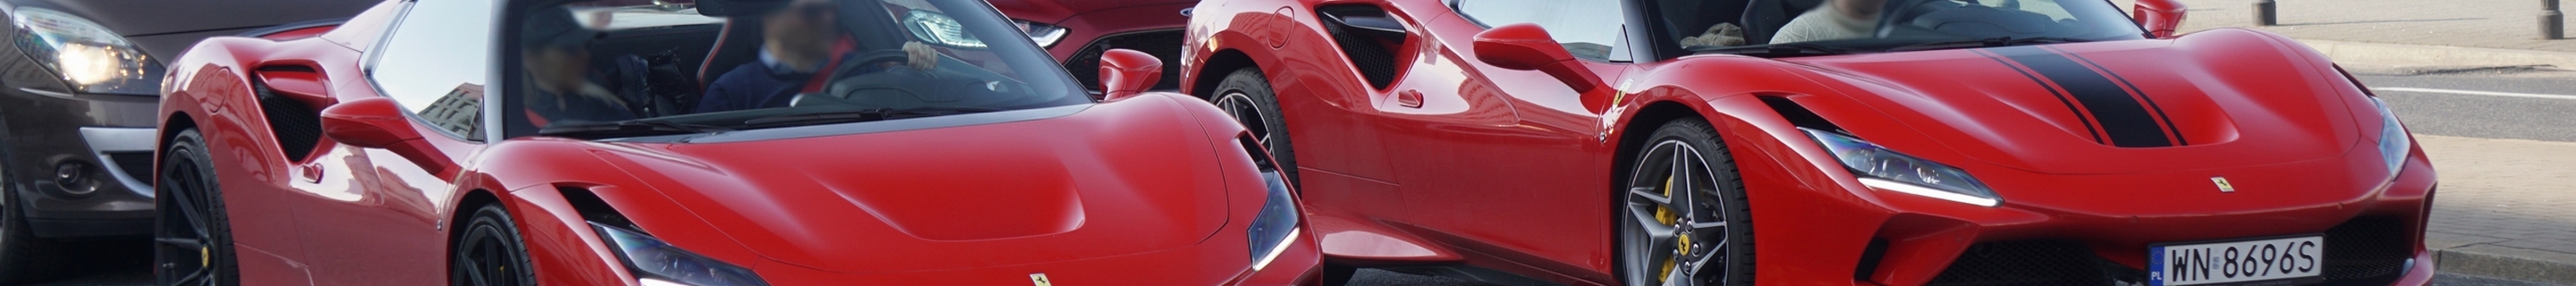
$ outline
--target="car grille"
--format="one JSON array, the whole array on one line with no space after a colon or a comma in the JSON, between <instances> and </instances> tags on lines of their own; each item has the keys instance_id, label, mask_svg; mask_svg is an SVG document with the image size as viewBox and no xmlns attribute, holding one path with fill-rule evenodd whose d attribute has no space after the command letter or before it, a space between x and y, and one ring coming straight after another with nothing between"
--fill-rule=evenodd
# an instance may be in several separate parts
<instances>
[{"instance_id":1,"label":"car grille","mask_svg":"<svg viewBox=\"0 0 2576 286\"><path fill-rule=\"evenodd\" d=\"M1978 243L1969 247L1928 285L1960 286L2053 285L2107 285L2137 283L2145 280L2145 271L2109 262L2094 254L2087 246L2075 241L2041 240ZM2404 219L2388 217L2362 217L2350 220L2325 232L2325 269L2320 273L2323 280L2309 285L2385 285L2400 277L2411 267L2412 241L2411 229Z\"/></svg>"},{"instance_id":2,"label":"car grille","mask_svg":"<svg viewBox=\"0 0 2576 286\"><path fill-rule=\"evenodd\" d=\"M1928 285L1960 286L2049 285L2108 285L2107 279L2095 262L2095 256L2082 243L2071 241L2012 241L1981 243L1970 246Z\"/></svg>"},{"instance_id":3,"label":"car grille","mask_svg":"<svg viewBox=\"0 0 2576 286\"><path fill-rule=\"evenodd\" d=\"M1098 38L1064 60L1063 67L1088 89L1096 91L1104 88L1099 81L1099 61L1102 54L1111 49L1130 49L1152 55L1163 61L1164 70L1159 81L1151 89L1164 90L1177 89L1180 83L1178 79L1183 35L1181 30L1160 30L1119 34Z\"/></svg>"},{"instance_id":4,"label":"car grille","mask_svg":"<svg viewBox=\"0 0 2576 286\"><path fill-rule=\"evenodd\" d=\"M2414 248L2411 244L2411 228L2403 219L2388 217L2363 217L2354 219L2330 229L2325 234L2326 245L2324 251L2326 269L2321 274L2326 280L2325 285L2386 285L2398 278L2408 269Z\"/></svg>"}]
</instances>

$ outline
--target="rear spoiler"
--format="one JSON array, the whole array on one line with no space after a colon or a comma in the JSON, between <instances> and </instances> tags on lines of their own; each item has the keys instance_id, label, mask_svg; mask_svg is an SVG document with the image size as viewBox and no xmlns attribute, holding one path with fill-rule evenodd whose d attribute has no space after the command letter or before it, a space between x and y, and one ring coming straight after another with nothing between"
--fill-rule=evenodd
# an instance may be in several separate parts
<instances>
[{"instance_id":1,"label":"rear spoiler","mask_svg":"<svg viewBox=\"0 0 2576 286\"><path fill-rule=\"evenodd\" d=\"M273 40L279 40L304 37L316 35L326 32L350 19L348 18L331 18L282 24L248 31L239 34L235 36L265 38Z\"/></svg>"}]
</instances>

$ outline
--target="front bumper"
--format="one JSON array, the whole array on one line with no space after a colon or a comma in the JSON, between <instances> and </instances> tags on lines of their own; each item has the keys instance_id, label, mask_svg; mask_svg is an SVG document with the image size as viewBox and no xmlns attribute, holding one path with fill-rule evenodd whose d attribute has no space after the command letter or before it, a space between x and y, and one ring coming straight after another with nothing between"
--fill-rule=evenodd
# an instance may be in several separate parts
<instances>
[{"instance_id":1,"label":"front bumper","mask_svg":"<svg viewBox=\"0 0 2576 286\"><path fill-rule=\"evenodd\" d=\"M0 122L6 122L0 133L0 171L5 171L6 185L20 211L24 211L34 232L41 237L78 237L147 234L153 214L153 194L148 179L153 169L152 155L157 136L153 117L158 110L157 97L144 96L73 94L40 89L11 87L0 91Z\"/></svg>"},{"instance_id":2,"label":"front bumper","mask_svg":"<svg viewBox=\"0 0 2576 286\"><path fill-rule=\"evenodd\" d=\"M1887 285L2145 285L2153 265L2146 263L2150 245L2278 236L2313 235L2323 236L2321 281L2309 285L2420 285L2429 280L2433 266L2422 240L2434 184L2429 165L2419 158L2394 181L2337 183L2347 178L2313 174L2318 170L2348 169L2346 160L2323 160L2263 167L2137 175L2086 175L2002 174L1998 189L2039 186L2085 186L2080 190L2057 190L2053 192L2093 192L2090 199L2051 195L2028 195L2020 202L2008 191L2001 206L1989 208L1879 190L1862 190L1876 195L1875 206L1889 212L1859 249L1852 277L1857 282ZM2240 183L2238 193L2221 193L2205 179L2211 173L2241 175L2242 180L2269 178L2275 181L2253 188ZM2191 199L2147 199L2128 196L2143 192ZM2181 206L2196 201L2225 207ZM2304 190L2289 186L2314 186Z\"/></svg>"},{"instance_id":3,"label":"front bumper","mask_svg":"<svg viewBox=\"0 0 2576 286\"><path fill-rule=\"evenodd\" d=\"M1238 247L1218 247L1223 237L1195 246L1126 255L1076 260L967 269L877 273L841 273L764 260L752 268L772 285L842 285L853 284L916 285L1294 285L1313 285L1319 282L1322 257L1314 235L1301 235L1264 268L1245 268L1245 249Z\"/></svg>"}]
</instances>

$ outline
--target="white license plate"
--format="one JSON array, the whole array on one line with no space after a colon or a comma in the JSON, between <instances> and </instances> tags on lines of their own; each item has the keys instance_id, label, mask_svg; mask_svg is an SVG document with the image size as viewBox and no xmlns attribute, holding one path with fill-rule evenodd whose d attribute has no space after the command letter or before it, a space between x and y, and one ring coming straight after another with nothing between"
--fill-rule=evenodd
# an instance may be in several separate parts
<instances>
[{"instance_id":1,"label":"white license plate","mask_svg":"<svg viewBox=\"0 0 2576 286\"><path fill-rule=\"evenodd\" d=\"M2318 236L2297 237L2223 242L2156 245L2150 247L2148 264L2150 285L2163 286L2229 284L2279 285L2297 284L2317 280L2323 268L2323 239Z\"/></svg>"}]
</instances>

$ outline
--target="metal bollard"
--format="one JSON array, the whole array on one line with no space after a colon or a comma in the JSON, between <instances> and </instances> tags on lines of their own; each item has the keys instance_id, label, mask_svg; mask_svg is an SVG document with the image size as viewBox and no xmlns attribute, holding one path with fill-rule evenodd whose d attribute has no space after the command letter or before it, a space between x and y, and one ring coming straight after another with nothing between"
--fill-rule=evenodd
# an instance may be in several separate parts
<instances>
[{"instance_id":1,"label":"metal bollard","mask_svg":"<svg viewBox=\"0 0 2576 286\"><path fill-rule=\"evenodd\" d=\"M2256 0L2253 5L2254 23L2258 26L2273 26L2277 25L2276 5L2274 0ZM2546 1L2555 1L2553 0L2543 0Z\"/></svg>"},{"instance_id":2,"label":"metal bollard","mask_svg":"<svg viewBox=\"0 0 2576 286\"><path fill-rule=\"evenodd\" d=\"M2542 0L2542 11L2539 15L2540 34L2542 40L2555 40L2565 38L2564 29L2564 17L2560 10L2560 0Z\"/></svg>"}]
</instances>

